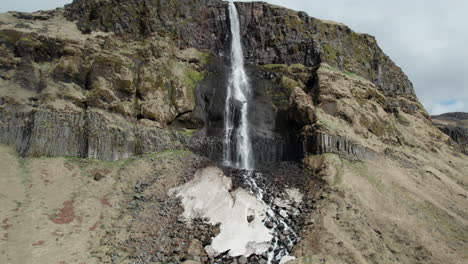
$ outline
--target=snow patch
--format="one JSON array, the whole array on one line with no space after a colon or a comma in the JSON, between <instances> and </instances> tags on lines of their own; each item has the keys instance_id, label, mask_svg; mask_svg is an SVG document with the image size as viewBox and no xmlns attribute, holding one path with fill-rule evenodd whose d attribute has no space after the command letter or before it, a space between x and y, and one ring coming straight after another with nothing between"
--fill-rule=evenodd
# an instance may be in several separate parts
<instances>
[{"instance_id":1,"label":"snow patch","mask_svg":"<svg viewBox=\"0 0 468 264\"><path fill-rule=\"evenodd\" d=\"M296 259L296 257L292 256L285 256L280 260L279 264L285 264Z\"/></svg>"},{"instance_id":2,"label":"snow patch","mask_svg":"<svg viewBox=\"0 0 468 264\"><path fill-rule=\"evenodd\" d=\"M222 170L216 167L207 167L196 172L193 180L179 187L170 190L169 194L180 196L184 211L183 216L186 220L197 218L209 218L210 223L214 225L220 223L220 234L214 238L211 245L206 248L207 253L214 256L229 250L229 255L234 257L243 255L247 257L253 254L261 254L267 251L273 237L270 230L261 222L266 218L267 207L255 197L243 189L239 188L236 190L232 191L232 180L223 174Z\"/></svg>"}]
</instances>

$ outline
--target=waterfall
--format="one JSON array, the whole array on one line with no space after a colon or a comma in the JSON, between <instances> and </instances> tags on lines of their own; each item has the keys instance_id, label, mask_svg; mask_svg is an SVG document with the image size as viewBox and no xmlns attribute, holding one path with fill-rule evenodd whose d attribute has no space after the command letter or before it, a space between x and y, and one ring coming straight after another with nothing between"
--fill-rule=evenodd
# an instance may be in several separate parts
<instances>
[{"instance_id":1,"label":"waterfall","mask_svg":"<svg viewBox=\"0 0 468 264\"><path fill-rule=\"evenodd\" d=\"M248 101L250 93L250 84L244 66L244 60L241 42L239 17L234 3L229 2L229 13L231 28L231 68L227 91L225 106L225 132L223 154L223 160L225 165L248 170L253 169L252 145L251 143L248 119Z\"/></svg>"},{"instance_id":2,"label":"waterfall","mask_svg":"<svg viewBox=\"0 0 468 264\"><path fill-rule=\"evenodd\" d=\"M264 194L268 192L265 186L257 182L264 182L264 174L254 171L254 158L252 152L252 145L248 117L250 90L249 80L245 71L243 52L241 41L239 17L234 3L229 2L229 13L231 33L231 66L229 80L226 94L224 124L225 132L223 146L223 162L225 166L241 170L240 174L244 183L248 186L249 192L255 196L267 208L266 217L263 221L263 225L268 221L273 239L267 254L267 264L279 263L286 258L291 258L289 255L289 250L297 241L298 235L288 223L288 215L275 205L273 199L267 199Z\"/></svg>"}]
</instances>

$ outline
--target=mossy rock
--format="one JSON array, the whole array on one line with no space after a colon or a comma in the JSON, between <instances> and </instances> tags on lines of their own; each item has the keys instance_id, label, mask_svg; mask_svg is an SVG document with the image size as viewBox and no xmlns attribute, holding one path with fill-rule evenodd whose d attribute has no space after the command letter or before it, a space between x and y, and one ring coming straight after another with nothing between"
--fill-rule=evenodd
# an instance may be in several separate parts
<instances>
[{"instance_id":1,"label":"mossy rock","mask_svg":"<svg viewBox=\"0 0 468 264\"><path fill-rule=\"evenodd\" d=\"M198 83L199 82L204 79L205 75L205 73L203 72L199 72L190 68L187 68L185 72L185 76L184 81L187 86L193 89L195 88Z\"/></svg>"},{"instance_id":2,"label":"mossy rock","mask_svg":"<svg viewBox=\"0 0 468 264\"><path fill-rule=\"evenodd\" d=\"M290 91L292 91L294 88L299 87L303 88L304 85L293 79L283 75L280 80L280 84L284 87L288 89Z\"/></svg>"},{"instance_id":3,"label":"mossy rock","mask_svg":"<svg viewBox=\"0 0 468 264\"><path fill-rule=\"evenodd\" d=\"M300 73L307 72L308 70L308 69L305 65L301 64L293 64L289 66L289 70L293 73Z\"/></svg>"},{"instance_id":4,"label":"mossy rock","mask_svg":"<svg viewBox=\"0 0 468 264\"><path fill-rule=\"evenodd\" d=\"M182 132L181 130L180 133L186 136L187 136L191 137L195 135L193 134L200 130L196 129L188 129L184 128Z\"/></svg>"}]
</instances>

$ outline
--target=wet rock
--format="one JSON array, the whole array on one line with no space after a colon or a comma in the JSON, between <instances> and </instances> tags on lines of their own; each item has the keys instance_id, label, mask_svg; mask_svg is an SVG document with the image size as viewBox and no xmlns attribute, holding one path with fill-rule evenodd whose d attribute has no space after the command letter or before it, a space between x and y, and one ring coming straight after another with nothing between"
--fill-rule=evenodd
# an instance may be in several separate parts
<instances>
[{"instance_id":1,"label":"wet rock","mask_svg":"<svg viewBox=\"0 0 468 264\"><path fill-rule=\"evenodd\" d=\"M266 227L270 229L274 227L274 226L273 222L269 221L266 221L265 224Z\"/></svg>"}]
</instances>

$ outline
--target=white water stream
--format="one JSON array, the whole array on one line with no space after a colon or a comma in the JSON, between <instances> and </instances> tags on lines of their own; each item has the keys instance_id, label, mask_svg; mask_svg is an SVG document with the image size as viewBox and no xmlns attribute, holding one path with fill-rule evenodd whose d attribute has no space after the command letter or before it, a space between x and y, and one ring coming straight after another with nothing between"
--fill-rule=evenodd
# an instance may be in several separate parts
<instances>
[{"instance_id":1,"label":"white water stream","mask_svg":"<svg viewBox=\"0 0 468 264\"><path fill-rule=\"evenodd\" d=\"M249 134L248 111L248 100L250 92L250 84L244 68L244 60L241 42L239 17L234 3L229 2L229 13L231 28L231 34L232 38L231 45L231 69L225 105L225 126L224 153L224 161L225 165L241 169L245 169L249 170L253 168L252 146ZM240 116L239 120L235 120L236 114Z\"/></svg>"}]
</instances>

